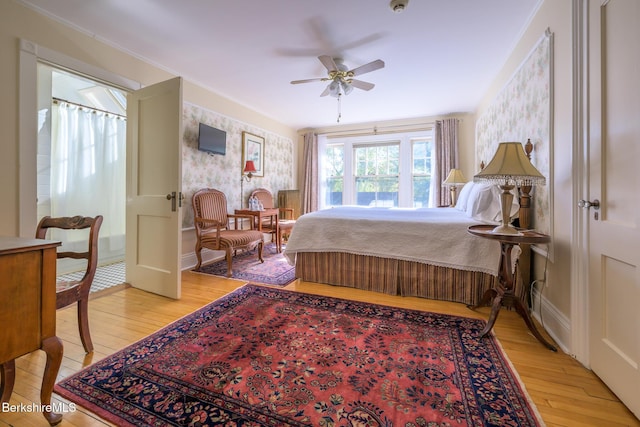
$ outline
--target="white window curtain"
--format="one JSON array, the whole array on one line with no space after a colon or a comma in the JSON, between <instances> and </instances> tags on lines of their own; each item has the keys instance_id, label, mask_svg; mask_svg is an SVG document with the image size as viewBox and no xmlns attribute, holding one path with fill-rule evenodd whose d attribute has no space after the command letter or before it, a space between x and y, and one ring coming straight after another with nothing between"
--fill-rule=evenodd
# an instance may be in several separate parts
<instances>
[{"instance_id":1,"label":"white window curtain","mask_svg":"<svg viewBox=\"0 0 640 427\"><path fill-rule=\"evenodd\" d=\"M125 207L126 185L125 176L126 120L118 116L63 102L55 102L52 111L51 178L51 217L79 215L88 216L103 215L104 221L100 231L101 244L107 252L120 251L124 254L125 242Z\"/></svg>"}]
</instances>

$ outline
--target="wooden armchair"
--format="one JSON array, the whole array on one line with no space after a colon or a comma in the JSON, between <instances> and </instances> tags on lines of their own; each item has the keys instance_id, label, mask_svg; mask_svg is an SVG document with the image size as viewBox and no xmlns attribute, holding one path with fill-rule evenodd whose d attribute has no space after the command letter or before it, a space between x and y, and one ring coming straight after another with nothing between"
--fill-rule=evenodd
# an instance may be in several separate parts
<instances>
[{"instance_id":1,"label":"wooden armchair","mask_svg":"<svg viewBox=\"0 0 640 427\"><path fill-rule=\"evenodd\" d=\"M263 222L262 227L263 232L270 233L273 241L275 236L276 245L278 252L281 252L283 237L290 234L296 222L293 208L280 208L280 217L276 225L267 219ZM251 194L252 197L257 197L265 209L269 209L274 208L274 199L272 193L268 190L264 188L257 188Z\"/></svg>"},{"instance_id":2,"label":"wooden armchair","mask_svg":"<svg viewBox=\"0 0 640 427\"><path fill-rule=\"evenodd\" d=\"M213 189L203 189L196 192L192 198L194 213L194 222L197 239L195 249L197 259L196 272L200 269L202 262L201 249L224 250L227 263L227 278L232 276L232 257L238 249L245 250L251 250L257 247L259 261L264 262L262 255L263 245L263 236L261 232L254 229L251 216L228 214L226 196L220 191ZM250 219L251 225L251 230L238 229L238 219ZM233 229L229 223L233 219Z\"/></svg>"},{"instance_id":3,"label":"wooden armchair","mask_svg":"<svg viewBox=\"0 0 640 427\"><path fill-rule=\"evenodd\" d=\"M88 315L88 306L90 289L96 272L98 259L98 237L100 228L104 218L99 215L94 218L81 216L53 218L48 216L43 218L37 226L36 238L45 240L47 232L51 229L76 230L90 229L87 244L87 250L83 252L61 251L56 254L58 259L64 258L81 259L86 260L86 267L84 275L80 280L68 281L57 281L56 286L56 308L60 309L77 302L77 314L80 337L85 351L89 353L93 351L93 346L89 328Z\"/></svg>"}]
</instances>

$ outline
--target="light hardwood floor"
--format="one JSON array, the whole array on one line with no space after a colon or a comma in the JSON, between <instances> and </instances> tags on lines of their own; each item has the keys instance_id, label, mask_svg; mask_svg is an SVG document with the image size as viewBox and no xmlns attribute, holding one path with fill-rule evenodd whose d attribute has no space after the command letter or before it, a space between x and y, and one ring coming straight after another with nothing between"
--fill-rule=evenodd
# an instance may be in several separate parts
<instances>
[{"instance_id":1,"label":"light hardwood floor","mask_svg":"<svg viewBox=\"0 0 640 427\"><path fill-rule=\"evenodd\" d=\"M515 312L502 310L494 329L495 333L520 376L547 426L640 426L640 422L626 409L597 377L569 356L561 352L553 353L538 343ZM123 289L93 299L90 303L90 322L95 351L90 355L84 354L77 330L74 306L57 312L57 333L64 343L64 359L58 376L59 380L105 357L241 286L244 282L190 272L183 272L183 297L180 301L171 300L131 288ZM296 281L289 285L286 289L395 306L486 319L490 309L484 308L474 312L460 304L413 298L397 297L345 288ZM31 405L39 400L39 390L44 364L44 352L36 351L17 360L17 377L10 405ZM0 412L0 426L48 426L44 418L40 413ZM60 427L76 426L81 427L111 425L81 407L74 412L65 413ZM54 394L54 402L65 401Z\"/></svg>"}]
</instances>

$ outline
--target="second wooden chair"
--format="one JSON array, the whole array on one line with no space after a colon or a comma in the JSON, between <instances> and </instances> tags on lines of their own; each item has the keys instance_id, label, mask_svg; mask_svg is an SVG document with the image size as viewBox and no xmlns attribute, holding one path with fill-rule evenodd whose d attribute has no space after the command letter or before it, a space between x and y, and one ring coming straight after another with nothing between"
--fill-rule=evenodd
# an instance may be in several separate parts
<instances>
[{"instance_id":1,"label":"second wooden chair","mask_svg":"<svg viewBox=\"0 0 640 427\"><path fill-rule=\"evenodd\" d=\"M267 220L262 224L262 229L272 234L272 241L275 240L278 252L282 252L282 243L285 235L290 234L296 222L294 212L292 208L280 208L280 217L276 225ZM250 195L259 199L265 209L269 209L274 208L274 199L272 193L268 190L264 188L257 188Z\"/></svg>"}]
</instances>

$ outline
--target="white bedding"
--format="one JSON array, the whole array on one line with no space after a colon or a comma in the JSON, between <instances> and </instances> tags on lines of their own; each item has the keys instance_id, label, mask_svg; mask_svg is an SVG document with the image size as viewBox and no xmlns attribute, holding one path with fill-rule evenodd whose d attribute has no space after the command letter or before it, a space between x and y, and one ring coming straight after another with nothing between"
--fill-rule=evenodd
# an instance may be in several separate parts
<instances>
[{"instance_id":1,"label":"white bedding","mask_svg":"<svg viewBox=\"0 0 640 427\"><path fill-rule=\"evenodd\" d=\"M439 266L498 275L500 252L500 245L495 241L474 236L467 232L468 226L482 223L469 218L464 212L453 208L377 208L346 206L313 212L299 217L285 248L284 254L290 264L294 265L297 252L339 252L419 262Z\"/></svg>"}]
</instances>

